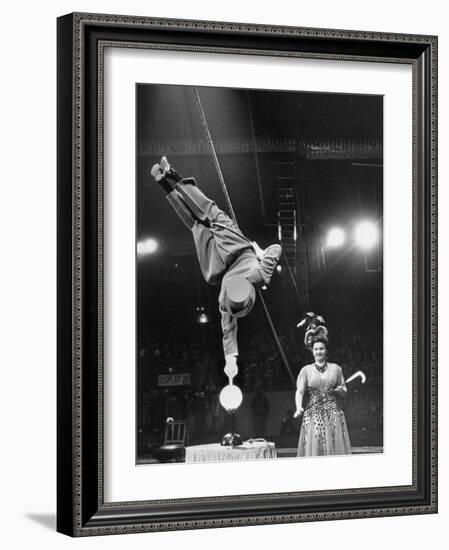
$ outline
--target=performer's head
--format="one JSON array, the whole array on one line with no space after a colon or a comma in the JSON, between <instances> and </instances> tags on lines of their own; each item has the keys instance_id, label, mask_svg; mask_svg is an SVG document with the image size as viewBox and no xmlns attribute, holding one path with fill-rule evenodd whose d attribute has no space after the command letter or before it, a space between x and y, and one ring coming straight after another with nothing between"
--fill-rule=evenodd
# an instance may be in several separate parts
<instances>
[{"instance_id":1,"label":"performer's head","mask_svg":"<svg viewBox=\"0 0 449 550\"><path fill-rule=\"evenodd\" d=\"M222 305L227 312L231 315L238 318L246 316L253 308L255 301L256 295L254 286L246 279L242 277L237 276L223 280L222 287L223 294L222 301Z\"/></svg>"},{"instance_id":2,"label":"performer's head","mask_svg":"<svg viewBox=\"0 0 449 550\"><path fill-rule=\"evenodd\" d=\"M326 360L327 358L328 346L328 342L327 337L319 336L315 338L314 337L311 350L313 354L315 360L319 363Z\"/></svg>"}]
</instances>

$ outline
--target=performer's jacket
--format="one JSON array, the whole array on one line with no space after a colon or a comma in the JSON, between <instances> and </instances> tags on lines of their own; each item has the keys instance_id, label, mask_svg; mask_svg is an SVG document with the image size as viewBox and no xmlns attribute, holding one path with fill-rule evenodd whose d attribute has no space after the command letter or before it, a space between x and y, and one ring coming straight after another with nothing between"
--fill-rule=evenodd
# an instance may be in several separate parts
<instances>
[{"instance_id":1,"label":"performer's jacket","mask_svg":"<svg viewBox=\"0 0 449 550\"><path fill-rule=\"evenodd\" d=\"M258 259L253 249L247 249L242 252L227 271L223 278L223 281L236 275L244 277L257 288L269 284L273 272L279 259L280 247L273 248L271 251L270 248L261 260ZM237 332L237 317L232 316L224 309L223 304L224 286L222 282L222 287L219 297L222 331L223 329L223 347L225 355L238 355Z\"/></svg>"}]
</instances>

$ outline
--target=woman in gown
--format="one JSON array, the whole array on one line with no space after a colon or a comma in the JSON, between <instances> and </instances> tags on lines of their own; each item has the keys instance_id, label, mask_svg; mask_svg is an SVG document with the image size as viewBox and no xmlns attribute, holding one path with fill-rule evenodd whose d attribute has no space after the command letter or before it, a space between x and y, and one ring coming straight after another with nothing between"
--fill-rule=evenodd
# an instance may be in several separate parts
<instances>
[{"instance_id":1,"label":"woman in gown","mask_svg":"<svg viewBox=\"0 0 449 550\"><path fill-rule=\"evenodd\" d=\"M343 455L351 453L351 446L343 410L341 408L341 401L345 396L347 392L341 367L336 364L327 362L327 337L323 335L313 339L309 346L314 356L315 362L302 368L297 379L297 388L295 396L296 407L295 418L304 415L298 444L297 456ZM303 408L303 397L307 390L309 398L305 408Z\"/></svg>"}]
</instances>

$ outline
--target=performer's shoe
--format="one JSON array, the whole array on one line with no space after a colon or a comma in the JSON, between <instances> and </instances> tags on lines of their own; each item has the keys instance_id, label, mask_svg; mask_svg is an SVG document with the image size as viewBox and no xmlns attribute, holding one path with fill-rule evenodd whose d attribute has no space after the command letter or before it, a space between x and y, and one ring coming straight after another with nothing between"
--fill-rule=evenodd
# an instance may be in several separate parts
<instances>
[{"instance_id":1,"label":"performer's shoe","mask_svg":"<svg viewBox=\"0 0 449 550\"><path fill-rule=\"evenodd\" d=\"M160 162L153 165L151 169L151 174L156 181L157 182L161 182L161 180L168 177L171 169L170 165L167 159L164 155Z\"/></svg>"}]
</instances>

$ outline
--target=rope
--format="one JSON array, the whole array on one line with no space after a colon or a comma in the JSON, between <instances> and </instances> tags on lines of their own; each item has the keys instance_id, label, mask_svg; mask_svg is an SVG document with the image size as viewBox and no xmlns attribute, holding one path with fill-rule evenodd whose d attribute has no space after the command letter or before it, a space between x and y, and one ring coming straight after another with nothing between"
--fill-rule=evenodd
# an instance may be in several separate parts
<instances>
[{"instance_id":1,"label":"rope","mask_svg":"<svg viewBox=\"0 0 449 550\"><path fill-rule=\"evenodd\" d=\"M289 262L287 257L284 251L281 251L288 269L289 274L296 292L300 306L301 307L305 308L305 298L299 290Z\"/></svg>"},{"instance_id":2,"label":"rope","mask_svg":"<svg viewBox=\"0 0 449 550\"><path fill-rule=\"evenodd\" d=\"M238 229L238 224L236 218L224 178L222 174L221 169L215 149L209 130L205 115L197 88L194 88L195 97L201 117L202 126L207 138L219 179L220 183L222 189L227 203L228 209L234 222ZM305 299L300 293L287 258L284 251L282 252L293 284L300 304L305 304Z\"/></svg>"},{"instance_id":3,"label":"rope","mask_svg":"<svg viewBox=\"0 0 449 550\"><path fill-rule=\"evenodd\" d=\"M284 352L280 341L273 323L267 307L266 303L260 290L258 290L260 299L265 313L271 330L283 362L290 377L293 383L295 383L295 378L290 367L287 359Z\"/></svg>"},{"instance_id":4,"label":"rope","mask_svg":"<svg viewBox=\"0 0 449 550\"><path fill-rule=\"evenodd\" d=\"M195 86L194 90L197 103L201 118L202 125L207 138L219 179L227 204L229 211L234 222L238 226L235 214L232 205L227 189L221 170L218 159L212 139L209 130L200 98L197 88Z\"/></svg>"},{"instance_id":5,"label":"rope","mask_svg":"<svg viewBox=\"0 0 449 550\"><path fill-rule=\"evenodd\" d=\"M218 159L213 142L211 137L198 91L195 86L194 90L197 103L201 118L202 123L212 155L219 179L227 204L230 213L233 220L237 227L238 227L237 221L227 189ZM261 302L268 322L282 360L287 371L293 383L295 383L295 378L290 367L273 323L261 290L258 288L258 294Z\"/></svg>"}]
</instances>

